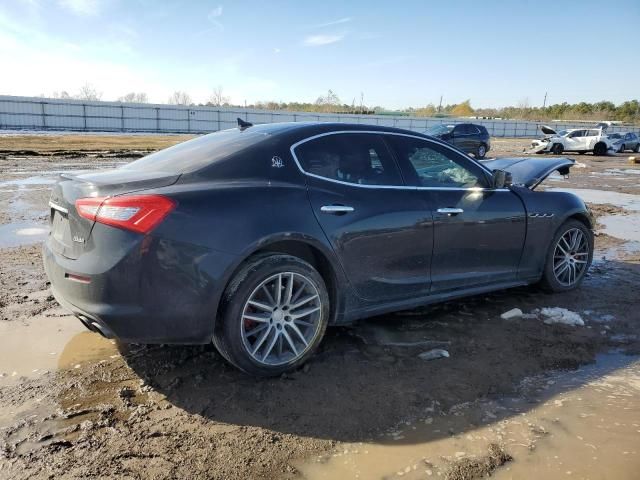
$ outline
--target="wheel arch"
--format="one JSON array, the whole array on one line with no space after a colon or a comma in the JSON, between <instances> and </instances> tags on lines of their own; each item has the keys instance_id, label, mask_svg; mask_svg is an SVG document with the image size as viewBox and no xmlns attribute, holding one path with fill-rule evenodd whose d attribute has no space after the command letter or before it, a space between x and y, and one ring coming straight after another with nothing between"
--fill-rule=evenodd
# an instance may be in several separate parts
<instances>
[{"instance_id":1,"label":"wheel arch","mask_svg":"<svg viewBox=\"0 0 640 480\"><path fill-rule=\"evenodd\" d=\"M331 251L318 241L305 235L288 233L274 236L264 239L251 246L240 256L238 261L232 266L224 277L223 285L219 290L219 299L215 319L214 332L218 332L221 324L219 320L223 307L223 296L229 284L240 270L245 266L247 262L256 257L277 253L290 255L300 258L313 266L319 273L325 282L330 300L330 310L329 325L340 323L347 302L346 291L350 288L338 262Z\"/></svg>"}]
</instances>

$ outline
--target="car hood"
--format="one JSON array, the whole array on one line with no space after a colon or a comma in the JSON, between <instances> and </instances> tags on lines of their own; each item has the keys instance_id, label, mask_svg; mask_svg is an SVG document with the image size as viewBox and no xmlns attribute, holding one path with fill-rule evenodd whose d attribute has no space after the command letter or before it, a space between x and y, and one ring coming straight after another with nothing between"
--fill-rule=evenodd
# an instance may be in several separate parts
<instances>
[{"instance_id":1,"label":"car hood","mask_svg":"<svg viewBox=\"0 0 640 480\"><path fill-rule=\"evenodd\" d=\"M544 134L549 135L555 135L558 133L554 129L548 126L544 125L540 125L540 129Z\"/></svg>"},{"instance_id":2,"label":"car hood","mask_svg":"<svg viewBox=\"0 0 640 480\"><path fill-rule=\"evenodd\" d=\"M481 162L491 170L503 170L511 173L513 184L523 186L533 190L537 186L552 173L556 171L563 175L568 175L570 168L575 165L575 161L569 158L564 157L542 158L532 158L523 157L519 158L504 158Z\"/></svg>"}]
</instances>

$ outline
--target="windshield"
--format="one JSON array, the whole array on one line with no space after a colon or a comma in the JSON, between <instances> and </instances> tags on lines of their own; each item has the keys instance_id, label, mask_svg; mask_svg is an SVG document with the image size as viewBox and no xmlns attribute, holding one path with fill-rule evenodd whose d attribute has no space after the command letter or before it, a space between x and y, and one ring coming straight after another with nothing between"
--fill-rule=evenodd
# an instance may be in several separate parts
<instances>
[{"instance_id":1,"label":"windshield","mask_svg":"<svg viewBox=\"0 0 640 480\"><path fill-rule=\"evenodd\" d=\"M612 139L618 139L622 138L621 134L617 133L613 133L615 134L610 134L608 137Z\"/></svg>"},{"instance_id":2,"label":"windshield","mask_svg":"<svg viewBox=\"0 0 640 480\"><path fill-rule=\"evenodd\" d=\"M569 134L571 132L568 130L562 130L557 133L557 136L565 136Z\"/></svg>"},{"instance_id":3,"label":"windshield","mask_svg":"<svg viewBox=\"0 0 640 480\"><path fill-rule=\"evenodd\" d=\"M170 173L183 173L192 172L224 158L230 155L257 143L266 137L267 133L251 129L243 131L237 128L233 128L202 136L176 145L144 157L120 168L130 170L160 171Z\"/></svg>"},{"instance_id":4,"label":"windshield","mask_svg":"<svg viewBox=\"0 0 640 480\"><path fill-rule=\"evenodd\" d=\"M441 124L428 128L426 133L433 136L438 135L449 133L453 130L454 126L455 125L443 125Z\"/></svg>"}]
</instances>

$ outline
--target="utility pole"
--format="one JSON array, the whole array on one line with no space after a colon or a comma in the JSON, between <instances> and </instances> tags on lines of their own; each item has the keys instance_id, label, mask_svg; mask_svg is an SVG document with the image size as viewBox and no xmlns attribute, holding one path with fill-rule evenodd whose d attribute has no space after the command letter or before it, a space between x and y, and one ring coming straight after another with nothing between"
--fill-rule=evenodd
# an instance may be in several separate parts
<instances>
[{"instance_id":1,"label":"utility pole","mask_svg":"<svg viewBox=\"0 0 640 480\"><path fill-rule=\"evenodd\" d=\"M545 92L544 100L543 103L543 108L542 106L543 110L546 106L547 94L549 92Z\"/></svg>"},{"instance_id":2,"label":"utility pole","mask_svg":"<svg viewBox=\"0 0 640 480\"><path fill-rule=\"evenodd\" d=\"M441 111L442 102L443 96L441 95L439 104L438 109L438 113L442 112Z\"/></svg>"}]
</instances>

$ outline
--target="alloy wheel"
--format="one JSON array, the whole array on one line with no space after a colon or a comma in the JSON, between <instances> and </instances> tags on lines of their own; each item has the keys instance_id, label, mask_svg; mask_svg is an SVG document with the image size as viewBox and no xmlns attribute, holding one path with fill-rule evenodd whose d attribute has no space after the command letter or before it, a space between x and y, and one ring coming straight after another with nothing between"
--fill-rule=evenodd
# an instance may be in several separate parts
<instances>
[{"instance_id":1,"label":"alloy wheel","mask_svg":"<svg viewBox=\"0 0 640 480\"><path fill-rule=\"evenodd\" d=\"M242 310L241 333L244 347L254 361L264 365L275 366L294 362L306 353L319 331L321 323L322 307L319 293L312 280L299 273L283 272L271 276L258 285L250 295Z\"/></svg>"},{"instance_id":2,"label":"alloy wheel","mask_svg":"<svg viewBox=\"0 0 640 480\"><path fill-rule=\"evenodd\" d=\"M562 285L567 287L573 285L579 281L586 270L589 259L589 244L587 239L583 232L577 228L573 228L566 231L559 239L554 250L553 269L554 275L557 281Z\"/></svg>"}]
</instances>

